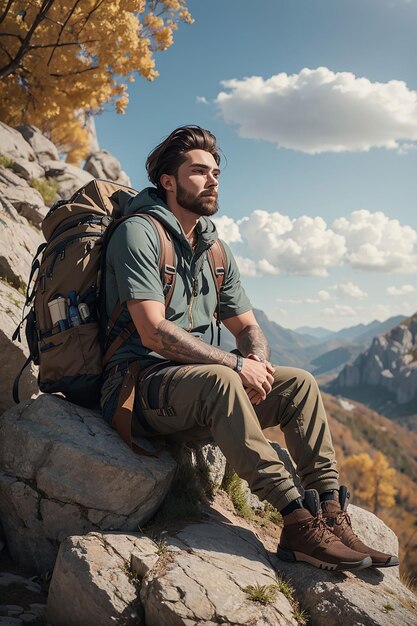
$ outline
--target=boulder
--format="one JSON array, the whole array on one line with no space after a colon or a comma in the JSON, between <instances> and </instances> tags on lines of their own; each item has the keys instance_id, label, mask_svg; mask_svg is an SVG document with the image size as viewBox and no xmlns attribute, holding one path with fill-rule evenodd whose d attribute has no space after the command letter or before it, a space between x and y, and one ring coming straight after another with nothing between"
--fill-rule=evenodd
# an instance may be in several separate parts
<instances>
[{"instance_id":1,"label":"boulder","mask_svg":"<svg viewBox=\"0 0 417 626\"><path fill-rule=\"evenodd\" d=\"M380 569L370 568L356 572L331 572L317 569L311 566L285 562L275 558L274 563L279 575L283 575L295 589L295 596L310 616L310 626L325 624L328 626L337 626L341 623L365 626L390 626L417 625L417 597L399 580L399 567ZM398 541L394 533L379 519L373 514L350 504L349 510L354 530L365 543L385 552L398 554Z\"/></svg>"},{"instance_id":2,"label":"boulder","mask_svg":"<svg viewBox=\"0 0 417 626\"><path fill-rule=\"evenodd\" d=\"M44 169L35 161L29 161L25 159L21 158L16 158L12 165L12 170L19 176L27 181L29 181L34 178L36 179L44 177L45 173Z\"/></svg>"},{"instance_id":3,"label":"boulder","mask_svg":"<svg viewBox=\"0 0 417 626\"><path fill-rule=\"evenodd\" d=\"M0 193L3 199L7 200L18 212L36 226L39 227L48 210L41 195L37 190L30 187L26 181L7 168L0 166Z\"/></svg>"},{"instance_id":4,"label":"boulder","mask_svg":"<svg viewBox=\"0 0 417 626\"><path fill-rule=\"evenodd\" d=\"M205 444L191 449L191 461L199 471L207 473L209 481L213 487L218 487L221 485L225 472L227 460L219 448L215 443L210 442Z\"/></svg>"},{"instance_id":5,"label":"boulder","mask_svg":"<svg viewBox=\"0 0 417 626\"><path fill-rule=\"evenodd\" d=\"M69 199L74 193L76 191L88 183L94 178L90 173L80 168L65 162L61 162L64 167L58 175L54 177L58 184L58 196L62 199ZM46 175L51 178L51 170L49 170Z\"/></svg>"},{"instance_id":6,"label":"boulder","mask_svg":"<svg viewBox=\"0 0 417 626\"><path fill-rule=\"evenodd\" d=\"M9 285L0 282L0 316L1 320L0 335L0 414L10 407L15 406L12 395L12 389L14 380L29 355L29 351L23 332L22 343L12 342L12 336L17 326L21 321L24 298L22 294ZM27 399L38 394L37 375L37 368L29 365L21 376L19 387L20 398Z\"/></svg>"},{"instance_id":7,"label":"boulder","mask_svg":"<svg viewBox=\"0 0 417 626\"><path fill-rule=\"evenodd\" d=\"M29 276L33 257L38 247L43 240L40 232L30 227L27 221L17 223L10 215L0 210L0 280L2 279L17 289L26 286Z\"/></svg>"},{"instance_id":8,"label":"boulder","mask_svg":"<svg viewBox=\"0 0 417 626\"><path fill-rule=\"evenodd\" d=\"M87 172L91 173L95 178L103 178L116 181L121 171L121 166L120 161L106 150L101 150L90 155L86 161L84 168Z\"/></svg>"},{"instance_id":9,"label":"boulder","mask_svg":"<svg viewBox=\"0 0 417 626\"><path fill-rule=\"evenodd\" d=\"M34 151L28 142L23 137L21 133L2 122L0 122L0 153L12 159L17 158L22 158L31 161L35 161L35 155Z\"/></svg>"},{"instance_id":10,"label":"boulder","mask_svg":"<svg viewBox=\"0 0 417 626\"><path fill-rule=\"evenodd\" d=\"M142 576L158 562L157 545L142 534L100 533L94 532L86 535L69 537L61 543L49 590L47 609L47 621L55 626L112 626L116 623L134 626L145 624L138 589L139 577L133 566L136 562ZM73 601L67 602L69 596Z\"/></svg>"},{"instance_id":11,"label":"boulder","mask_svg":"<svg viewBox=\"0 0 417 626\"><path fill-rule=\"evenodd\" d=\"M48 138L43 135L39 129L31 125L21 125L17 127L17 129L28 143L29 143L41 165L43 165L43 162L50 159L59 160L59 154L56 147Z\"/></svg>"},{"instance_id":12,"label":"boulder","mask_svg":"<svg viewBox=\"0 0 417 626\"><path fill-rule=\"evenodd\" d=\"M21 564L40 572L52 569L60 542L70 535L81 534L96 530L136 530L156 511L169 489L175 472L176 464L166 451L157 457L136 455L102 419L100 413L76 406L57 396L42 395L35 400L23 403L9 410L0 417L0 517L12 558Z\"/></svg>"}]
</instances>

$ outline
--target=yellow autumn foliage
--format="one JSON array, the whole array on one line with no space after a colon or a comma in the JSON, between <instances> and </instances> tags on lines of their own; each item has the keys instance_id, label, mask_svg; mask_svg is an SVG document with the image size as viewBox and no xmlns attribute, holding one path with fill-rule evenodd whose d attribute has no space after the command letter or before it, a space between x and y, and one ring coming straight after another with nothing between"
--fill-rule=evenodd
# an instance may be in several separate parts
<instances>
[{"instance_id":1,"label":"yellow autumn foliage","mask_svg":"<svg viewBox=\"0 0 417 626\"><path fill-rule=\"evenodd\" d=\"M342 466L343 472L347 477L349 482L356 497L371 508L374 513L378 513L380 508L390 508L394 506L397 490L395 486L396 470L390 466L386 456L377 450L373 459L368 453L361 453L347 457Z\"/></svg>"},{"instance_id":2,"label":"yellow autumn foliage","mask_svg":"<svg viewBox=\"0 0 417 626\"><path fill-rule=\"evenodd\" d=\"M124 113L128 103L128 82L133 82L138 75L151 81L159 75L155 68L154 52L167 49L173 42L173 34L180 22L193 23L185 0L30 0L0 0L0 119L12 126L29 123L37 126L55 141L71 162L76 162L85 157L88 150L88 133L82 126L81 117L73 114L80 110L95 113L102 111L105 103L111 102L119 113Z\"/></svg>"}]
</instances>

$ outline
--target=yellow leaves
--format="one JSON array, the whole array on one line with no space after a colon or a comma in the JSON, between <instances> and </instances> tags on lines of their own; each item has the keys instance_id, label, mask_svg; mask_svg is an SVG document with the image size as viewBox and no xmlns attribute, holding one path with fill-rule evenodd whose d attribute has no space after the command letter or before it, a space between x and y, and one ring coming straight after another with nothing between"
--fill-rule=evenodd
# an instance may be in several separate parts
<instances>
[{"instance_id":1,"label":"yellow leaves","mask_svg":"<svg viewBox=\"0 0 417 626\"><path fill-rule=\"evenodd\" d=\"M158 76L155 66L154 51L167 49L173 42L173 34L180 22L193 23L184 0L64 0L55 0L44 15L40 10L44 3L40 0L33 0L29 3L16 1L6 8L2 29L8 36L3 38L0 53L0 83L2 94L0 105L0 118L10 124L31 123L54 136L61 126L73 131L75 148L71 153L71 159L77 159L82 152L83 133L77 133L73 113L77 109L102 110L105 102L112 102L118 112L123 113L128 105L127 83L134 81L137 74L150 81ZM125 77L125 84L118 89L114 80L119 77ZM64 143L69 146L71 141L68 137ZM32 35L25 38L33 27Z\"/></svg>"},{"instance_id":2,"label":"yellow leaves","mask_svg":"<svg viewBox=\"0 0 417 626\"><path fill-rule=\"evenodd\" d=\"M363 453L349 456L343 464L343 470L346 474L353 489L355 496L372 508L373 512L376 514L381 507L390 508L394 506L397 490L395 486L396 470L390 467L387 459L382 453L378 451L373 459L368 453Z\"/></svg>"}]
</instances>

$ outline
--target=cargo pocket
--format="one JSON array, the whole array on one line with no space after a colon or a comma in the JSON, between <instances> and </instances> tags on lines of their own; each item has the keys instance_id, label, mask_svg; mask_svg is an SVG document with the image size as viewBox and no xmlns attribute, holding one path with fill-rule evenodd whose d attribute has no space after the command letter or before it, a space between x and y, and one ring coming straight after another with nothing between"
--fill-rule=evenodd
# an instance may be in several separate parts
<instances>
[{"instance_id":1,"label":"cargo pocket","mask_svg":"<svg viewBox=\"0 0 417 626\"><path fill-rule=\"evenodd\" d=\"M43 392L50 393L61 392L71 401L84 406L96 406L101 386L102 362L98 326L97 322L87 323L55 334L40 340L39 345L40 366L39 371L39 387Z\"/></svg>"}]
</instances>

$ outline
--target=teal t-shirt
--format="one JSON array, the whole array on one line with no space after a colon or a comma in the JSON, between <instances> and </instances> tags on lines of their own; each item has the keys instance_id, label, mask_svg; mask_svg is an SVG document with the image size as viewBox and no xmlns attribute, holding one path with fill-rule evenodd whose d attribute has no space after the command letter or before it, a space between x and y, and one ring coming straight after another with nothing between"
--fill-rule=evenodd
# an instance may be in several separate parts
<instances>
[{"instance_id":1,"label":"teal t-shirt","mask_svg":"<svg viewBox=\"0 0 417 626\"><path fill-rule=\"evenodd\" d=\"M124 304L123 311L115 328L115 333L132 321L125 302L133 299L152 300L164 303L165 299L159 268L159 240L154 228L145 218L132 216L120 225L111 237L106 254L106 306L109 317L118 301ZM207 257L207 249L218 236L211 221L211 230L207 232L207 220L197 225L198 241L193 253L178 221L167 208L164 223L168 226L174 243L177 275L173 294L165 317L193 334L203 335L211 324L217 304L216 288ZM222 320L250 311L252 307L241 284L239 271L235 260L228 246L223 243L228 261L220 294L220 316ZM128 361L139 360L143 368L163 358L143 345L139 335L136 331L115 353L109 362L108 369L119 363ZM103 387L102 405L121 382L121 377L116 375L107 379Z\"/></svg>"}]
</instances>

